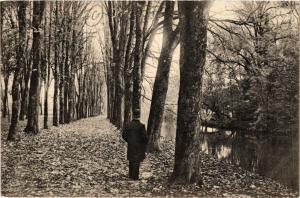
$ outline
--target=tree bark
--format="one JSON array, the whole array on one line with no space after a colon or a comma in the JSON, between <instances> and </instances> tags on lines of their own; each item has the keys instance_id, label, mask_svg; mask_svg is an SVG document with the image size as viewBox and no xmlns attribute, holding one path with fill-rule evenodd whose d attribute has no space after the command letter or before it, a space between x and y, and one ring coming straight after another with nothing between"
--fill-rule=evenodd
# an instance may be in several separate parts
<instances>
[{"instance_id":1,"label":"tree bark","mask_svg":"<svg viewBox=\"0 0 300 198\"><path fill-rule=\"evenodd\" d=\"M111 116L111 100L112 102L111 93L111 70L109 56L110 58L110 51L107 46L108 40L109 39L105 38L105 43L104 50L102 47L102 53L105 58L105 67L104 67L106 71L105 72L106 87L107 101L107 119L108 119L111 121L112 114Z\"/></svg>"},{"instance_id":2,"label":"tree bark","mask_svg":"<svg viewBox=\"0 0 300 198\"><path fill-rule=\"evenodd\" d=\"M8 74L5 74L4 77L4 89L3 104L2 117L4 118L9 114L8 103L8 84L9 78Z\"/></svg>"},{"instance_id":3,"label":"tree bark","mask_svg":"<svg viewBox=\"0 0 300 198\"><path fill-rule=\"evenodd\" d=\"M58 63L58 45L59 47L58 40L58 22L59 18L58 13L58 2L55 2L55 7L56 5L55 12L55 34L54 53L54 69L53 73L54 77L54 88L53 107L53 126L57 126L59 125L58 118L58 95L59 83L59 79L58 72L59 74L58 68L59 70Z\"/></svg>"},{"instance_id":4,"label":"tree bark","mask_svg":"<svg viewBox=\"0 0 300 198\"><path fill-rule=\"evenodd\" d=\"M28 105L28 97L29 87L29 83L31 72L31 67L32 57L32 53L31 55L32 50L28 50L29 46L29 38L27 38L26 47L27 49L25 50L30 52L28 53L27 54L28 57L26 62L26 66L24 69L23 75L24 81L24 85L22 94L21 98L21 102L20 117L19 119L22 120L24 120L27 113Z\"/></svg>"},{"instance_id":5,"label":"tree bark","mask_svg":"<svg viewBox=\"0 0 300 198\"><path fill-rule=\"evenodd\" d=\"M130 21L129 34L125 55L124 74L124 117L123 126L125 126L131 121L132 115L132 77L131 70L132 65L130 57L133 40L134 34L135 15L134 10L134 6L130 5L132 6L130 17Z\"/></svg>"},{"instance_id":6,"label":"tree bark","mask_svg":"<svg viewBox=\"0 0 300 198\"><path fill-rule=\"evenodd\" d=\"M60 80L59 87L59 124L64 124L64 106L64 93L65 75L64 63L65 59L65 32L66 34L65 27L65 18L64 16L60 16L62 17L61 29L62 27L62 36L61 45L62 43L61 50L61 59L59 67L60 72L59 75ZM65 8L65 2L61 2L61 10L63 6L63 11Z\"/></svg>"},{"instance_id":7,"label":"tree bark","mask_svg":"<svg viewBox=\"0 0 300 198\"><path fill-rule=\"evenodd\" d=\"M139 1L141 2L133 2L135 6L135 13L136 19L135 17L136 25L135 30L136 38L134 56L133 76L133 85L132 104L132 108L133 112L136 109L141 109L141 64L142 38L142 20L141 22L142 17L142 13L145 2Z\"/></svg>"},{"instance_id":8,"label":"tree bark","mask_svg":"<svg viewBox=\"0 0 300 198\"><path fill-rule=\"evenodd\" d=\"M122 114L123 92L123 87L122 83L123 81L123 77L121 68L123 60L124 54L124 48L126 29L124 25L124 14L122 11L121 17L117 15L118 6L123 9L125 2L108 2L108 11L107 9L111 42L113 55L112 60L114 84L114 100L112 104L112 122L117 128L121 128L123 123L122 122Z\"/></svg>"},{"instance_id":9,"label":"tree bark","mask_svg":"<svg viewBox=\"0 0 300 198\"><path fill-rule=\"evenodd\" d=\"M20 115L19 119L22 120L26 119L25 118L26 112L27 112L28 102L28 96L29 86L30 72L24 72L24 85L21 97L21 102ZM31 69L29 65L29 69L27 65L27 68L25 70Z\"/></svg>"},{"instance_id":10,"label":"tree bark","mask_svg":"<svg viewBox=\"0 0 300 198\"><path fill-rule=\"evenodd\" d=\"M147 3L145 15L143 21L142 39L142 44L141 48L142 52L141 61L141 77L143 80L145 68L146 62L146 58L148 51L147 53L146 49L144 50L147 38L145 35L147 30L149 21L150 13L152 5L152 3L153 2L149 1ZM159 13L159 10L158 11Z\"/></svg>"},{"instance_id":11,"label":"tree bark","mask_svg":"<svg viewBox=\"0 0 300 198\"><path fill-rule=\"evenodd\" d=\"M47 74L45 84L45 90L44 107L44 128L47 129L48 129L48 95L50 83L50 67L51 61L51 39L52 15L52 2L48 2L50 3L50 8L49 27L48 42L47 59Z\"/></svg>"},{"instance_id":12,"label":"tree bark","mask_svg":"<svg viewBox=\"0 0 300 198\"><path fill-rule=\"evenodd\" d=\"M18 124L19 115L20 97L20 93L21 78L21 74L26 64L25 57L25 46L24 48L26 41L26 7L27 3L24 1L19 1L18 4L18 9L19 31L19 41L17 53L17 67L15 68L14 75L14 79L12 87L12 113L11 122L8 135L7 140L11 141L14 140L16 132L16 128Z\"/></svg>"},{"instance_id":13,"label":"tree bark","mask_svg":"<svg viewBox=\"0 0 300 198\"><path fill-rule=\"evenodd\" d=\"M148 152L155 152L160 150L159 142L160 140L160 132L163 120L164 107L168 89L169 77L170 70L172 59L173 53L178 43L179 28L177 27L174 32L172 28L173 20L174 2L169 1L165 2L166 6L164 14L163 35L163 42L161 52L158 63L157 71L154 84L152 96L150 112L148 120L147 131L149 137L148 148Z\"/></svg>"},{"instance_id":14,"label":"tree bark","mask_svg":"<svg viewBox=\"0 0 300 198\"><path fill-rule=\"evenodd\" d=\"M121 64L121 63L122 54L118 48L116 54L114 50L114 56L115 76L114 74L115 82L115 90L114 88L115 94L114 92L115 99L114 103L113 112L114 123L116 127L120 129L122 126L122 106L123 96L122 83Z\"/></svg>"},{"instance_id":15,"label":"tree bark","mask_svg":"<svg viewBox=\"0 0 300 198\"><path fill-rule=\"evenodd\" d=\"M3 66L2 63L2 31L3 17L2 2L0 2L0 66L1 70ZM2 100L2 88L3 90L2 86L2 82L1 85L1 98ZM0 101L0 106L4 105L3 104L3 101L1 100ZM2 81L2 77L0 74L0 81ZM2 113L0 110L0 118L2 117L1 113ZM0 120L0 126L1 124L1 118Z\"/></svg>"},{"instance_id":16,"label":"tree bark","mask_svg":"<svg viewBox=\"0 0 300 198\"><path fill-rule=\"evenodd\" d=\"M70 38L71 26L72 21L70 19L70 5L68 1L65 10L65 17L64 15L66 21L65 26L66 26L66 30L65 35L66 33L65 40L65 60L64 67L65 71L64 90L64 123L69 123L70 121L68 111L69 113L68 107L69 93L70 73L69 56L70 42L71 36Z\"/></svg>"},{"instance_id":17,"label":"tree bark","mask_svg":"<svg viewBox=\"0 0 300 198\"><path fill-rule=\"evenodd\" d=\"M68 115L68 107L69 91L69 82L70 78L69 65L68 61L69 57L69 43L68 39L70 38L67 38L66 41L66 50L65 67L65 75L64 92L64 121L65 123L69 123L70 121Z\"/></svg>"},{"instance_id":18,"label":"tree bark","mask_svg":"<svg viewBox=\"0 0 300 198\"><path fill-rule=\"evenodd\" d=\"M202 79L206 56L207 38L208 8L208 2L206 1L192 2L178 2L181 29L180 36L181 47L180 66L180 85L178 103L176 139L175 154L175 161L173 173L172 175L173 181L181 183L202 183L200 175L199 152L200 148L199 143L200 123L200 119Z\"/></svg>"},{"instance_id":19,"label":"tree bark","mask_svg":"<svg viewBox=\"0 0 300 198\"><path fill-rule=\"evenodd\" d=\"M71 62L70 67L71 65L70 71L69 88L68 107L69 105L68 111L68 115L69 121L73 121L74 119L74 102L75 88L74 83L75 83L74 79L75 67L75 61L74 61L76 57L75 56L75 50L76 36L76 32L74 29L72 32L72 36L71 53Z\"/></svg>"},{"instance_id":20,"label":"tree bark","mask_svg":"<svg viewBox=\"0 0 300 198\"><path fill-rule=\"evenodd\" d=\"M3 43L3 39L2 35L3 25L4 13L3 2L1 2L0 8L1 14L0 19L1 21L0 25L1 35L0 40L1 38L1 52L0 57L1 55L1 65L3 69L4 90L3 97L1 97L2 101L2 106L3 104L1 111L2 109L2 117L4 118L9 114L8 101L8 86L9 76L7 71L7 67L5 63L3 63L2 62L4 62L3 57L3 49L2 51Z\"/></svg>"},{"instance_id":21,"label":"tree bark","mask_svg":"<svg viewBox=\"0 0 300 198\"><path fill-rule=\"evenodd\" d=\"M39 132L39 120L38 122L39 113L38 108L39 110L40 92L40 55L41 51L40 32L40 27L43 14L45 5L45 2L41 1L39 2L34 0L33 5L33 17L32 21L33 31L33 40L32 44L33 58L32 73L30 81L29 101L28 112L28 120L27 125L25 129L25 132L29 133L36 134Z\"/></svg>"}]
</instances>

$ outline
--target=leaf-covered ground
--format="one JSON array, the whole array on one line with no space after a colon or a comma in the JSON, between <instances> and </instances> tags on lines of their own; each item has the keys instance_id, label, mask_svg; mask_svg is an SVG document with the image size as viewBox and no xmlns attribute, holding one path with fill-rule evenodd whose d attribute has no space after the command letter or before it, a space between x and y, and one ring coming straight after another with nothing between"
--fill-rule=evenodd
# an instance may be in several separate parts
<instances>
[{"instance_id":1,"label":"leaf-covered ground","mask_svg":"<svg viewBox=\"0 0 300 198\"><path fill-rule=\"evenodd\" d=\"M193 185L185 186L169 185L168 178L173 168L174 143L165 141L162 145L162 153L154 155L149 154L143 163L140 172L140 181L131 181L127 179L128 165L126 158L126 144L121 138L120 133L103 117L93 117L57 127L52 127L47 130L43 130L36 136L26 136L21 130L26 122L20 122L19 140L9 144L5 139L8 127L7 123L2 124L1 137L2 141L1 152L1 195L6 196L63 196L67 197L76 196L94 197L99 196L172 196L180 197L184 196L229 197L296 197L297 195L283 186L273 181L225 163L205 154L202 154L202 174L204 185L200 187Z\"/></svg>"}]
</instances>

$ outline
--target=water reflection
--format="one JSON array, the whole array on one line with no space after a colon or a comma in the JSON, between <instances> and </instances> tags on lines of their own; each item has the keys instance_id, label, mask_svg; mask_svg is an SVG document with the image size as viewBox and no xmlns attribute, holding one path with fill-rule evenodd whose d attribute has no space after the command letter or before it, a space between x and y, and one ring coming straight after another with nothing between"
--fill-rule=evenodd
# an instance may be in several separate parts
<instances>
[{"instance_id":1,"label":"water reflection","mask_svg":"<svg viewBox=\"0 0 300 198\"><path fill-rule=\"evenodd\" d=\"M295 190L298 190L299 182L299 143L298 138L284 137L262 138L260 139L252 137L241 137L238 132L224 131L212 132L217 130L215 129L208 129L209 132L204 134L201 139L201 148L205 153L217 156L217 158L240 166L248 170L273 179ZM162 128L162 136L166 138L175 140L175 134L176 128L175 119L169 119L168 122L164 122Z\"/></svg>"},{"instance_id":2,"label":"water reflection","mask_svg":"<svg viewBox=\"0 0 300 198\"><path fill-rule=\"evenodd\" d=\"M291 188L298 190L299 182L298 180L299 174L298 166L299 168L299 157L298 140L287 137L273 137L272 140L264 140L260 139L235 136L230 135L230 133L212 133L203 135L202 138L201 149L206 153L217 156L221 160L225 160L240 166L248 170L270 178L274 179Z\"/></svg>"}]
</instances>

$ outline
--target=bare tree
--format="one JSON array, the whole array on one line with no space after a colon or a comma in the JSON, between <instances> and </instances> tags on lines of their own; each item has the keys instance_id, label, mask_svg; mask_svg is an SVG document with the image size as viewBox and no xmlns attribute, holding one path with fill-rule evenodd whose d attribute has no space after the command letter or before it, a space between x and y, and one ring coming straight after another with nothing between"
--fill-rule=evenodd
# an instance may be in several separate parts
<instances>
[{"instance_id":1,"label":"bare tree","mask_svg":"<svg viewBox=\"0 0 300 198\"><path fill-rule=\"evenodd\" d=\"M142 13L145 3L145 2L140 1L142 2L134 2L135 10L135 18L136 24L135 31L136 39L134 53L134 57L133 76L133 85L132 104L132 110L139 109L140 109L141 105L141 61L142 53L141 55L142 47Z\"/></svg>"},{"instance_id":2,"label":"bare tree","mask_svg":"<svg viewBox=\"0 0 300 198\"><path fill-rule=\"evenodd\" d=\"M132 115L132 71L132 56L131 56L133 45L134 35L135 17L134 8L133 4L131 4L130 23L128 39L125 55L124 66L124 117L123 126L124 126L130 122Z\"/></svg>"},{"instance_id":3,"label":"bare tree","mask_svg":"<svg viewBox=\"0 0 300 198\"><path fill-rule=\"evenodd\" d=\"M3 14L2 7L2 2L0 2L0 69L2 69L2 31L3 17L2 18ZM2 97L2 82L1 84L1 99ZM2 100L0 100L0 104L1 104L0 106L2 106ZM2 76L0 74L0 80L2 80ZM0 118L2 115L1 116L2 112L0 110ZM1 120L0 123L1 125Z\"/></svg>"},{"instance_id":4,"label":"bare tree","mask_svg":"<svg viewBox=\"0 0 300 198\"><path fill-rule=\"evenodd\" d=\"M52 17L53 3L51 2L49 2L50 6L49 7L49 25L48 40L48 44L46 39L45 40L45 47L47 51L47 54L45 54L46 64L45 74L44 85L45 92L44 101L44 128L47 129L48 127L48 95L50 83L50 78L51 72L50 74L51 68L51 46L52 36L51 38L52 32ZM47 16L45 16L45 25L47 24L46 22ZM45 37L46 38L46 34Z\"/></svg>"},{"instance_id":5,"label":"bare tree","mask_svg":"<svg viewBox=\"0 0 300 198\"><path fill-rule=\"evenodd\" d=\"M17 52L17 66L15 67L14 74L14 79L12 87L12 97L13 101L12 106L12 114L11 123L7 139L8 141L14 140L16 131L17 123L18 125L19 116L20 92L21 74L26 64L25 57L26 53L25 53L26 31L26 7L27 3L24 1L19 1L18 4L18 8L19 38Z\"/></svg>"},{"instance_id":6,"label":"bare tree","mask_svg":"<svg viewBox=\"0 0 300 198\"><path fill-rule=\"evenodd\" d=\"M202 79L206 56L207 38L208 8L208 2L205 1L193 2L178 2L179 10L180 30L180 50L181 54L180 59L180 86L178 103L176 139L175 154L175 163L172 177L175 182L184 183L201 182L199 162L199 143L200 121L201 99Z\"/></svg>"},{"instance_id":7,"label":"bare tree","mask_svg":"<svg viewBox=\"0 0 300 198\"><path fill-rule=\"evenodd\" d=\"M154 85L152 96L150 112L148 120L147 131L149 137L148 152L159 151L159 145L161 125L162 125L164 108L168 87L169 76L173 53L178 43L179 39L179 26L174 31L172 27L173 23L173 15L175 2L171 2L167 1L165 7L163 29L163 42L160 56L158 61L158 65Z\"/></svg>"},{"instance_id":8,"label":"bare tree","mask_svg":"<svg viewBox=\"0 0 300 198\"><path fill-rule=\"evenodd\" d=\"M31 40L30 35L27 35L26 42L24 44L26 48L26 56L25 54L26 60L26 64L24 68L23 69L22 79L21 88L21 101L20 114L19 118L20 120L24 120L28 109L28 103L29 87L29 83L31 72L32 55L32 51L30 46L29 43L30 39ZM31 20L32 14L32 2L27 2L29 10L29 16Z\"/></svg>"},{"instance_id":9,"label":"bare tree","mask_svg":"<svg viewBox=\"0 0 300 198\"><path fill-rule=\"evenodd\" d=\"M58 109L58 98L59 80L59 75L58 58L58 48L59 46L58 35L59 16L59 12L58 10L59 6L59 2L55 2L55 16L54 33L55 37L54 44L54 66L53 70L54 82L54 88L53 107L53 124L54 126L58 126L59 122L58 123L59 118Z\"/></svg>"},{"instance_id":10,"label":"bare tree","mask_svg":"<svg viewBox=\"0 0 300 198\"><path fill-rule=\"evenodd\" d=\"M38 122L39 113L38 108L39 110L40 92L40 60L41 42L41 38L40 27L43 15L45 4L45 2L41 1L40 2L36 1L33 4L33 16L32 20L33 32L33 40L32 44L33 58L32 73L30 81L29 101L28 112L28 116L27 114L28 120L27 125L24 131L28 133L32 133L35 134L39 132L39 120Z\"/></svg>"}]
</instances>

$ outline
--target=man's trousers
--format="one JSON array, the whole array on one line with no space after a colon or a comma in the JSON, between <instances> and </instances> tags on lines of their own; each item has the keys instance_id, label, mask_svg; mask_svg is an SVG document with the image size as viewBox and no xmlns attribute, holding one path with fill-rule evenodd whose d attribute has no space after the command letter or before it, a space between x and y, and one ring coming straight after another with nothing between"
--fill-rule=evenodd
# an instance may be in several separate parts
<instances>
[{"instance_id":1,"label":"man's trousers","mask_svg":"<svg viewBox=\"0 0 300 198\"><path fill-rule=\"evenodd\" d=\"M134 180L138 180L139 178L139 172L140 162L137 162L129 161L129 178Z\"/></svg>"}]
</instances>

